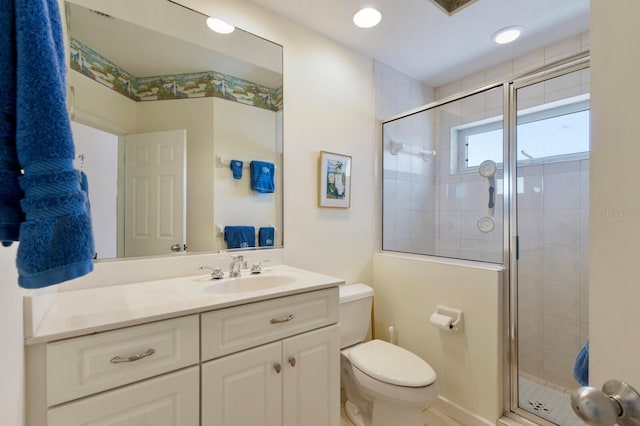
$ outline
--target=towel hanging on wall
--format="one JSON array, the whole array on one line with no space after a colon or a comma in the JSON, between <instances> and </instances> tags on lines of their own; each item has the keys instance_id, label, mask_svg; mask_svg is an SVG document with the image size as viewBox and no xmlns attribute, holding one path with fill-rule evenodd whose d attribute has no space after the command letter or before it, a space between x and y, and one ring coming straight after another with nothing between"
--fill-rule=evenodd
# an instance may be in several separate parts
<instances>
[{"instance_id":1,"label":"towel hanging on wall","mask_svg":"<svg viewBox=\"0 0 640 426\"><path fill-rule=\"evenodd\" d=\"M250 166L251 189L261 193L273 193L275 189L275 181L274 177L275 167L273 163L261 161L251 161Z\"/></svg>"},{"instance_id":2,"label":"towel hanging on wall","mask_svg":"<svg viewBox=\"0 0 640 426\"><path fill-rule=\"evenodd\" d=\"M0 192L0 238L5 246L14 241L20 241L17 258L18 284L26 288L40 288L84 275L92 271L94 248L93 237L86 193L81 190L81 174L73 168L74 147L66 105L65 57L58 0L9 0L9 7L0 9L0 24L6 31L0 42L0 67L4 70L0 77L0 84L3 88L0 95L0 178L7 183Z\"/></svg>"},{"instance_id":3,"label":"towel hanging on wall","mask_svg":"<svg viewBox=\"0 0 640 426\"><path fill-rule=\"evenodd\" d=\"M255 228L252 226L225 226L224 231L224 238L227 243L227 249L242 248L255 247Z\"/></svg>"}]
</instances>

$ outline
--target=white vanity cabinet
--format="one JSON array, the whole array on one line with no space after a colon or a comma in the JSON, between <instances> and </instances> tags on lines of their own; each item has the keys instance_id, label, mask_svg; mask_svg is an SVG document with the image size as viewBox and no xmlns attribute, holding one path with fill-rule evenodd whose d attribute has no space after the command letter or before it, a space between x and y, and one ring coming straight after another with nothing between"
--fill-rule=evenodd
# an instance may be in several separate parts
<instances>
[{"instance_id":1,"label":"white vanity cabinet","mask_svg":"<svg viewBox=\"0 0 640 426\"><path fill-rule=\"evenodd\" d=\"M339 335L338 324L285 339L281 342L267 344L202 364L202 426L239 426L243 425L262 426L316 426L339 425Z\"/></svg>"},{"instance_id":2,"label":"white vanity cabinet","mask_svg":"<svg viewBox=\"0 0 640 426\"><path fill-rule=\"evenodd\" d=\"M217 358L202 364L202 426L301 426L339 425L339 339L337 287L209 313L202 315L202 359Z\"/></svg>"},{"instance_id":3,"label":"white vanity cabinet","mask_svg":"<svg viewBox=\"0 0 640 426\"><path fill-rule=\"evenodd\" d=\"M334 286L298 293L224 306L208 305L186 315L95 333L34 343L26 346L27 426L125 425L130 426L261 426L339 426L339 361L338 288Z\"/></svg>"}]
</instances>

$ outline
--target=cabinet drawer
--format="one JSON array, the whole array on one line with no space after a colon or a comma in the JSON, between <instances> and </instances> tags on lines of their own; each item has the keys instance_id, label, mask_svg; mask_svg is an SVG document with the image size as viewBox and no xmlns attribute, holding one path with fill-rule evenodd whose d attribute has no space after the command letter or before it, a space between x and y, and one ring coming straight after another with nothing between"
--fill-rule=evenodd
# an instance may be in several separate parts
<instances>
[{"instance_id":1,"label":"cabinet drawer","mask_svg":"<svg viewBox=\"0 0 640 426\"><path fill-rule=\"evenodd\" d=\"M202 360L211 359L269 342L281 339L288 336L321 327L338 322L338 289L335 287L322 290L311 292L214 311L202 315L201 322Z\"/></svg>"},{"instance_id":2,"label":"cabinet drawer","mask_svg":"<svg viewBox=\"0 0 640 426\"><path fill-rule=\"evenodd\" d=\"M194 426L199 426L199 366L191 368L131 385L84 399L49 409L47 415L47 426L112 425Z\"/></svg>"},{"instance_id":3,"label":"cabinet drawer","mask_svg":"<svg viewBox=\"0 0 640 426\"><path fill-rule=\"evenodd\" d=\"M47 405L51 406L64 402L198 363L199 334L198 315L168 320L47 344L46 366L47 370Z\"/></svg>"}]
</instances>

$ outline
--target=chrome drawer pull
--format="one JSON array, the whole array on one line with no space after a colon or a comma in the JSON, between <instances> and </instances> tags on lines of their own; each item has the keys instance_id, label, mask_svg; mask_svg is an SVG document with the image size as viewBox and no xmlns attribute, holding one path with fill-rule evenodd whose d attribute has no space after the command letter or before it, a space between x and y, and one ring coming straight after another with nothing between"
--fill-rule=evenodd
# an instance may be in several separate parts
<instances>
[{"instance_id":1,"label":"chrome drawer pull","mask_svg":"<svg viewBox=\"0 0 640 426\"><path fill-rule=\"evenodd\" d=\"M128 357L126 358L122 358L118 356L114 357L110 360L110 362L115 364L119 363L128 362L132 362L140 360L146 357L148 357L152 355L157 351L153 348L149 348L146 352Z\"/></svg>"},{"instance_id":2,"label":"chrome drawer pull","mask_svg":"<svg viewBox=\"0 0 640 426\"><path fill-rule=\"evenodd\" d=\"M294 319L295 318L294 314L289 314L288 316L281 318L274 318L270 320L271 324L275 324L288 322Z\"/></svg>"}]
</instances>

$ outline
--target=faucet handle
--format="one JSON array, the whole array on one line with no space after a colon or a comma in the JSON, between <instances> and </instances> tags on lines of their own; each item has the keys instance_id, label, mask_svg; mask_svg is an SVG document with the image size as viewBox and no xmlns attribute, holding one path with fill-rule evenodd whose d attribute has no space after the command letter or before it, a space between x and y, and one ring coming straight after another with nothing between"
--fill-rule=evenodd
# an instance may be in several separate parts
<instances>
[{"instance_id":1,"label":"faucet handle","mask_svg":"<svg viewBox=\"0 0 640 426\"><path fill-rule=\"evenodd\" d=\"M262 263L260 262L256 262L258 263L253 263L251 267L251 274L258 274L262 272Z\"/></svg>"},{"instance_id":2,"label":"faucet handle","mask_svg":"<svg viewBox=\"0 0 640 426\"><path fill-rule=\"evenodd\" d=\"M211 276L211 278L216 280L224 278L224 273L221 268L218 267L214 268L206 266L202 266L198 268L201 270L207 269L212 271Z\"/></svg>"}]
</instances>

